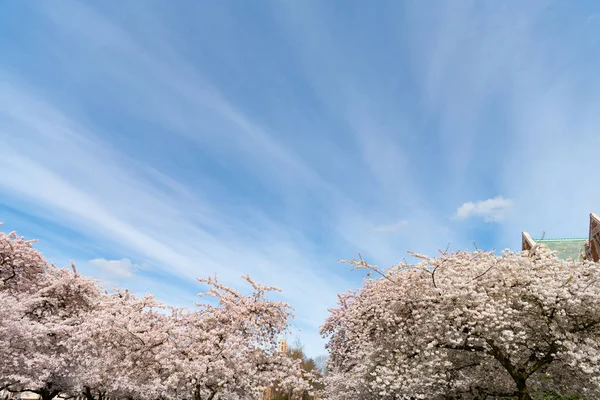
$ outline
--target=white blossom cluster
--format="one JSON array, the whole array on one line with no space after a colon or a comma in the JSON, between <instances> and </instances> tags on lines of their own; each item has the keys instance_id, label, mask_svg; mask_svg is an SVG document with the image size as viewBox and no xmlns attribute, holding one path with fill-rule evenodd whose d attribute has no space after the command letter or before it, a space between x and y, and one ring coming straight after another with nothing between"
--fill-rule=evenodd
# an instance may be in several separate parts
<instances>
[{"instance_id":1,"label":"white blossom cluster","mask_svg":"<svg viewBox=\"0 0 600 400\"><path fill-rule=\"evenodd\" d=\"M416 265L400 265L384 271L361 260L350 263L380 277L367 280L359 291L340 295L338 308L330 310L330 316L322 327L322 334L329 338L328 347L330 354L326 387L329 399L478 399L501 398L534 399L550 392L565 395L577 395L592 399L600 398L600 263L559 260L543 246L529 252L513 253L507 250L500 255L483 251L447 253L442 251L437 259L415 254L424 261Z\"/></svg>"},{"instance_id":2,"label":"white blossom cluster","mask_svg":"<svg viewBox=\"0 0 600 400\"><path fill-rule=\"evenodd\" d=\"M95 281L77 273L74 266L69 270L50 265L30 243L14 233L8 234L0 233L0 388L15 391L30 391L40 394L44 400L50 400L60 393L72 396L84 395L89 400L109 397L134 399L255 400L260 387L271 386L298 393L312 390L308 382L317 378L301 370L301 362L277 353L277 338L287 332L291 315L289 304L270 300L266 295L276 289L255 282L249 277L244 277L252 287L252 294L244 295L223 285L215 278L199 279L211 287L207 295L217 298L217 305L205 305L193 311L164 306L149 295L139 298L126 291L111 293L103 292Z\"/></svg>"}]
</instances>

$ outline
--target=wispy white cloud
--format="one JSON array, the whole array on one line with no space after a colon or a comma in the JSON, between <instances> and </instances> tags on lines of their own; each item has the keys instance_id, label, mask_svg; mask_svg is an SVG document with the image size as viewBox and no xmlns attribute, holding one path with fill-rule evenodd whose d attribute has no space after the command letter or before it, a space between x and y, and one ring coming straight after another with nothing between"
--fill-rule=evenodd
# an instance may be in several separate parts
<instances>
[{"instance_id":1,"label":"wispy white cloud","mask_svg":"<svg viewBox=\"0 0 600 400\"><path fill-rule=\"evenodd\" d=\"M349 21L336 21L337 10L325 3L314 3L309 7L290 2L280 2L275 5L276 18L280 28L295 50L295 59L302 67L307 83L330 116L338 121L345 134L337 143L338 149L345 149L344 173L336 179L337 188L345 188L344 195L354 201L339 201L332 210L337 234L364 255L368 255L368 261L385 265L395 264L404 258L407 250L434 253L441 242L445 245L452 235L428 194L423 190L422 173L429 170L430 154L415 139L415 123L404 106L404 100L399 100L397 91L405 77L399 73L403 68L400 58L388 57L388 50L402 47L393 24L383 24L374 15L361 21L361 25L379 24L377 32L369 30L356 30L356 25ZM409 214L411 219L410 229L403 229L402 216ZM385 36L386 48L370 45L378 41ZM399 221L389 225L376 225L378 221ZM311 29L306 31L306 21L311 21ZM383 230L395 235L379 235ZM387 62L370 62L383 59Z\"/></svg>"},{"instance_id":2,"label":"wispy white cloud","mask_svg":"<svg viewBox=\"0 0 600 400\"><path fill-rule=\"evenodd\" d=\"M107 132L90 123L90 115L68 102L57 103L55 97L44 95L14 75L4 74L0 80L0 126L0 167L4 172L0 178L0 188L10 192L17 201L27 205L30 213L70 227L105 243L107 251L146 262L164 273L193 283L197 277L217 272L222 281L238 286L243 273L282 288L284 299L294 305L298 319L310 334L307 338L311 351L323 351L316 331L326 314L325 304L334 305L336 293L351 286L334 271L319 271L314 268L315 255L306 256L307 240L304 234L278 221L257 207L250 208L227 203L228 188L202 180L197 188L172 176L181 173L180 165L175 171L158 171L147 160L129 157L109 140L129 133L122 131ZM146 101L147 111L156 121L183 136L192 138L196 152L212 149L214 158L241 165L249 175L266 185L285 201L309 186L336 196L318 176L291 152L271 137L268 132L236 109L214 89L208 89L204 81L186 67L185 61L171 58L168 66L163 60L169 58L143 51L141 45L85 5L74 3L68 10L77 12L78 22L46 10L62 30L79 32L87 38L81 46L100 46L104 51L115 52L133 61L133 67L121 61L101 60L94 68L119 72L110 79L123 80L130 93ZM113 270L113 274L100 274L106 285L132 285L130 269L118 269L115 261L101 262L94 263ZM211 118L203 121L198 119L198 113L211 114ZM158 288L158 282L147 281L146 289ZM147 92L146 80L155 82L151 92ZM182 303L173 292L169 300ZM155 290L160 299L166 291ZM181 110L173 109L173 104L181 105Z\"/></svg>"},{"instance_id":3,"label":"wispy white cloud","mask_svg":"<svg viewBox=\"0 0 600 400\"><path fill-rule=\"evenodd\" d=\"M101 258L89 260L90 264L95 266L99 268L110 275L123 278L129 278L133 277L137 270L142 268L138 265L132 263L130 259L125 258L117 260L108 260Z\"/></svg>"},{"instance_id":4,"label":"wispy white cloud","mask_svg":"<svg viewBox=\"0 0 600 400\"><path fill-rule=\"evenodd\" d=\"M497 222L502 220L506 217L506 213L513 207L513 201L509 199L506 199L501 196L497 196L497 197L475 202L464 202L456 211L455 218L462 220L472 217L481 217L486 222Z\"/></svg>"},{"instance_id":5,"label":"wispy white cloud","mask_svg":"<svg viewBox=\"0 0 600 400\"><path fill-rule=\"evenodd\" d=\"M266 215L256 212L244 221L221 212L197 193L186 194L177 191L164 195L143 176L144 169L105 144L89 130L69 119L52 107L23 88L5 85L0 98L4 117L10 117L15 123L9 135L3 136L0 148L0 167L4 172L0 177L0 187L30 204L28 211L100 239L125 256L134 256L163 271L193 283L195 278L216 272L225 282L238 286L242 273L249 273L257 279L284 288L284 298L296 306L298 318L305 324L311 323L313 333L327 313L320 305L333 303L337 291L344 290L347 285L343 279L328 271L316 272L305 259L303 244L292 230L273 221ZM109 286L120 278L131 278L129 269L117 270L124 265L122 261L96 262L91 263L113 269L113 275L105 278ZM30 114L20 114L11 103L28 109ZM318 348L312 335L312 349ZM78 169L68 169L72 165L77 165ZM260 243L253 238L260 235Z\"/></svg>"},{"instance_id":6,"label":"wispy white cloud","mask_svg":"<svg viewBox=\"0 0 600 400\"><path fill-rule=\"evenodd\" d=\"M407 220L401 220L389 225L380 225L373 228L373 231L378 232L394 232L405 227L409 224Z\"/></svg>"},{"instance_id":7,"label":"wispy white cloud","mask_svg":"<svg viewBox=\"0 0 600 400\"><path fill-rule=\"evenodd\" d=\"M586 23L590 7L568 8L551 1L531 1L523 9L522 4L478 7L472 2L461 2L459 7L438 8L436 12L427 14L427 18L433 18L433 30L417 16L425 16L424 7L414 2L409 13L412 22L408 24L415 52L411 59L421 72L415 78L415 82L426 87L428 105L437 119L439 138L433 142L445 149L436 186L437 194L448 204L458 204L464 198L477 198L491 190L502 194L513 202L509 213L502 213L504 220L497 228L494 247L519 248L520 231L547 232L556 236L586 236L587 214L597 208L600 191L596 186L583 183L594 166L594 153L600 145L600 137L595 133L600 119L595 109L600 101L599 80L594 76L593 67L599 60L597 55L591 55L586 49L594 45L589 38L600 30L600 25ZM463 210L476 208L476 203Z\"/></svg>"},{"instance_id":8,"label":"wispy white cloud","mask_svg":"<svg viewBox=\"0 0 600 400\"><path fill-rule=\"evenodd\" d=\"M195 278L217 271L223 280L237 285L242 272L282 288L286 300L293 304L310 353L323 351L316 330L335 301L335 293L359 285L361 281L335 262L360 252L368 261L388 265L400 261L408 250L429 254L451 242L459 248L475 239L471 226L494 229L486 244L518 247L520 230L556 232L556 236L585 235L587 213L597 207L600 191L589 181L600 146L598 107L600 101L593 38L598 36L596 23L586 23L587 12L569 14L582 24L548 25L567 11L548 8L543 0L523 5L465 2L451 5L391 2L374 8L371 13L355 12L350 3L345 13L328 3L279 2L238 11L225 2L205 10L201 4L181 12L148 2L121 4L73 2L39 6L13 18L36 24L28 36L16 31L0 38L0 48L6 56L0 65L0 185L2 203L71 229L52 243L61 246L75 232L92 242L81 259L136 260L152 267L131 277L111 275L82 261L84 269L113 284L132 285L137 292L154 291L166 301L182 305L195 299ZM451 224L448 215L477 222L504 219L502 224ZM485 199L490 191L505 196L455 206L467 199ZM191 283L185 291L177 289L182 281Z\"/></svg>"}]
</instances>

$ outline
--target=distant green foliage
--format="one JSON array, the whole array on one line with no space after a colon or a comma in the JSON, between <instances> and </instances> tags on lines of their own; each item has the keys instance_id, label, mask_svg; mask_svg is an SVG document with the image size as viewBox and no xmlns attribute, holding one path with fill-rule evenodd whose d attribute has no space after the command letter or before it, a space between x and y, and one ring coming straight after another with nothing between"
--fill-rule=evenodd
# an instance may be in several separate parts
<instances>
[{"instance_id":1,"label":"distant green foliage","mask_svg":"<svg viewBox=\"0 0 600 400\"><path fill-rule=\"evenodd\" d=\"M552 393L548 393L544 395L543 400L585 400L583 397L574 395L570 396L563 396Z\"/></svg>"}]
</instances>

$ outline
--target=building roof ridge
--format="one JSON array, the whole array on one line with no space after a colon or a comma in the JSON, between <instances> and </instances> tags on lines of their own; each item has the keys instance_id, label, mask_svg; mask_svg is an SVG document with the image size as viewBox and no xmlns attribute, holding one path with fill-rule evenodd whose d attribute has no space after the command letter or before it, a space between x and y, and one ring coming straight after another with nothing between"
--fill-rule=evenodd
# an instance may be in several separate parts
<instances>
[{"instance_id":1,"label":"building roof ridge","mask_svg":"<svg viewBox=\"0 0 600 400\"><path fill-rule=\"evenodd\" d=\"M536 242L541 242L560 241L581 241L588 240L588 238L584 238L555 238L533 239Z\"/></svg>"}]
</instances>

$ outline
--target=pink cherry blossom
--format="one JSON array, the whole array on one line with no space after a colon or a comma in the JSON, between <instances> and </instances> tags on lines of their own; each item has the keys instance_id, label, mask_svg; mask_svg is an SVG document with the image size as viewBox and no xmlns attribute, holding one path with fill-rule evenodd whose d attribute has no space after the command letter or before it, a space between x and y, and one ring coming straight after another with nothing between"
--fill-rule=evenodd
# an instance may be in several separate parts
<instances>
[{"instance_id":1,"label":"pink cherry blossom","mask_svg":"<svg viewBox=\"0 0 600 400\"><path fill-rule=\"evenodd\" d=\"M377 279L368 279L359 291L342 295L322 328L322 333L329 338L328 347L330 354L326 382L329 399L479 399L511 396L521 399L538 398L544 392L600 398L600 264L584 261L564 261L555 257L544 247L523 254L506 251L499 256L485 251L448 253L444 252L437 258L414 255L424 260L415 266L399 265L384 271L361 260L350 262L357 267L378 275Z\"/></svg>"},{"instance_id":2,"label":"pink cherry blossom","mask_svg":"<svg viewBox=\"0 0 600 400\"><path fill-rule=\"evenodd\" d=\"M138 298L127 290L110 293L103 292L97 282L77 273L74 264L69 268L58 268L51 264L27 241L13 233L7 234L0 232L0 362L0 388L12 391L31 391L40 395L43 400L50 400L61 394L68 396L84 396L88 399L122 398L146 400L156 399L233 400L256 399L260 388L270 386L300 393L310 390L311 374L302 371L301 362L276 352L278 337L287 334L292 314L288 303L268 299L269 293L278 289L260 284L245 276L252 289L251 294L243 294L220 283L215 277L199 280L209 286L208 292L201 295L214 297L217 303L200 305L194 310L172 308L162 304L149 294Z\"/></svg>"}]
</instances>

